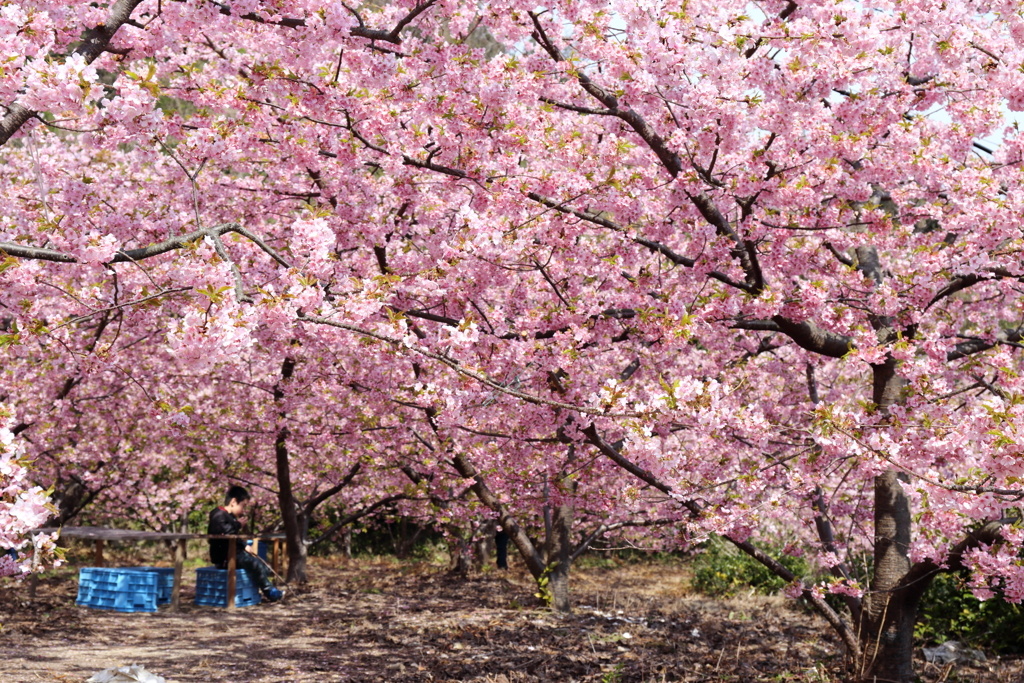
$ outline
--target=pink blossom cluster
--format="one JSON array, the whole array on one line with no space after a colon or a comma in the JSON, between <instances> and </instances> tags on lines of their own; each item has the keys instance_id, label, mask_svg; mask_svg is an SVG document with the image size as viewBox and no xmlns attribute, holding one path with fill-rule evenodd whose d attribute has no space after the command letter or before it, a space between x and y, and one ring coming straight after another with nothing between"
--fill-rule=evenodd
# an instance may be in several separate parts
<instances>
[{"instance_id":1,"label":"pink blossom cluster","mask_svg":"<svg viewBox=\"0 0 1024 683\"><path fill-rule=\"evenodd\" d=\"M4 554L0 559L0 576L8 576L27 571L29 566L27 553L22 557L24 561L20 564L6 551L23 549L28 544L32 553L43 556L52 550L52 540L48 534L30 534L32 530L42 525L50 516L49 495L41 487L30 485L28 477L28 464L7 425L0 427L0 549ZM0 415L6 415L6 409L0 405Z\"/></svg>"}]
</instances>

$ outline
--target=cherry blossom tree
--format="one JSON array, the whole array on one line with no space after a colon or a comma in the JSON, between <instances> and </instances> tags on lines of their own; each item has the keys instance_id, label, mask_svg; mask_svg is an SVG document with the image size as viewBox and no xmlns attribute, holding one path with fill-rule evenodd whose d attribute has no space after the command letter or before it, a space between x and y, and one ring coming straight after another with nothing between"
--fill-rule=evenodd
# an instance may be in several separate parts
<instances>
[{"instance_id":1,"label":"cherry blossom tree","mask_svg":"<svg viewBox=\"0 0 1024 683\"><path fill-rule=\"evenodd\" d=\"M272 430L286 446L289 406L281 365L296 347L327 377L336 372L327 356L344 357L361 378L316 389L337 420L393 420L374 438L381 454L413 437L432 444L436 477L458 475L513 530L504 472L544 466L566 500L567 456L589 463L606 512L647 506L651 518L674 514L687 538L719 533L772 569L821 612L845 643L857 679L910 681L916 604L934 574L970 565L977 595L1023 598L1019 527L1021 386L1021 138L1007 115L1024 107L1024 21L1016 2L846 1L559 3L544 6L449 0L371 4L120 0L112 4L21 2L0 7L6 58L0 77L0 158L3 344L10 348L44 346L62 358L63 383L109 374L132 377L117 400L159 407L170 440L187 418L188 391L157 397L167 361L198 377L274 357L281 388ZM835 580L804 585L762 549L760 540L779 527L797 531ZM89 349L89 332L104 315L116 318L118 334ZM861 550L874 554L868 584L856 582L849 559ZM430 417L429 431L395 415L394 399ZM823 600L828 590L845 596L842 612ZM496 449L510 438L542 447Z\"/></svg>"}]
</instances>

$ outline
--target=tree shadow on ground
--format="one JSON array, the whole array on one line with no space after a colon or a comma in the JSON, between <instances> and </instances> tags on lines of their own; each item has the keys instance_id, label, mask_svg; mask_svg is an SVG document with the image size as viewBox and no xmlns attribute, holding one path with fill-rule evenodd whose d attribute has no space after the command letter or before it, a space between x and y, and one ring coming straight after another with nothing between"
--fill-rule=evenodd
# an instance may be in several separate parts
<instances>
[{"instance_id":1,"label":"tree shadow on ground","mask_svg":"<svg viewBox=\"0 0 1024 683\"><path fill-rule=\"evenodd\" d=\"M473 683L715 681L837 681L842 651L823 622L788 601L757 596L728 600L710 600L687 595L678 566L646 565L579 572L574 593L577 612L563 617L544 610L533 595L533 585L524 573L451 576L430 565L318 561L311 586L291 591L283 603L228 610L195 606L187 584L180 613L161 608L157 614L126 614L75 607L76 573L69 570L41 583L37 600L28 602L26 587L0 583L0 653L4 682L81 681L109 666L137 663L175 683L241 683L359 681L469 681ZM961 679L989 683L1024 680L1021 660L1004 660L991 669L961 669ZM941 673L921 666L924 680L938 680Z\"/></svg>"}]
</instances>

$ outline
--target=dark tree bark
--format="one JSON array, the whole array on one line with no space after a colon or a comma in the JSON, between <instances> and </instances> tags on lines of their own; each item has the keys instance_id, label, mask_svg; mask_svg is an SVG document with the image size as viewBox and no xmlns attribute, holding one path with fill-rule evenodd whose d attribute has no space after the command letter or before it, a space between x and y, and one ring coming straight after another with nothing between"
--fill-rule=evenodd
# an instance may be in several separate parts
<instances>
[{"instance_id":1,"label":"dark tree bark","mask_svg":"<svg viewBox=\"0 0 1024 683\"><path fill-rule=\"evenodd\" d=\"M578 480L568 474L575 460L575 445L570 443L566 461L557 481L557 486L562 502L555 506L548 530L547 545L549 549L548 561L550 569L548 588L550 592L551 606L555 611L566 613L573 611L569 589L569 578L575 550L571 535L576 510L571 502L575 497L578 486Z\"/></svg>"},{"instance_id":2,"label":"dark tree bark","mask_svg":"<svg viewBox=\"0 0 1024 683\"><path fill-rule=\"evenodd\" d=\"M48 519L47 526L63 526L76 517L84 508L88 506L105 487L94 490L89 489L77 475L71 473L67 478L59 477L54 487L53 503L59 513Z\"/></svg>"},{"instance_id":3,"label":"dark tree bark","mask_svg":"<svg viewBox=\"0 0 1024 683\"><path fill-rule=\"evenodd\" d=\"M550 572L548 578L548 588L550 592L551 604L552 609L558 612L568 613L572 611L572 606L569 589L569 579L574 547L570 536L574 515L574 506L567 504L555 506L552 521L552 534L548 540L550 549L549 562Z\"/></svg>"},{"instance_id":4,"label":"dark tree bark","mask_svg":"<svg viewBox=\"0 0 1024 683\"><path fill-rule=\"evenodd\" d=\"M901 683L913 680L913 630L921 591L898 590L898 586L910 570L909 548L911 539L911 517L909 500L894 469L876 477L874 492L875 510L874 515L875 531L874 570L869 592L865 599L860 631L864 661L861 665L861 676L865 680L897 681Z\"/></svg>"},{"instance_id":5,"label":"dark tree bark","mask_svg":"<svg viewBox=\"0 0 1024 683\"><path fill-rule=\"evenodd\" d=\"M307 547L304 534L305 520L299 509L293 492L287 443L289 431L283 421L286 415L283 409L278 412L282 420L275 442L275 454L279 504L286 540L288 562L286 582L306 583ZM274 400L280 403L285 398L284 383L292 377L295 365L294 359L286 358L282 364L281 381L274 387Z\"/></svg>"},{"instance_id":6,"label":"dark tree bark","mask_svg":"<svg viewBox=\"0 0 1024 683\"><path fill-rule=\"evenodd\" d=\"M874 479L874 564L870 590L864 599L859 630L862 647L861 677L867 681L875 680L908 683L913 680L913 634L918 605L925 586L914 586L912 591L899 587L911 568L909 553L912 531L912 518L909 498L901 485L908 477L891 468ZM890 354L882 364L873 366L872 400L886 417L891 406L899 402L905 381L897 374L897 361ZM881 281L881 270L874 249L858 249L862 270L877 281ZM878 320L875 327L889 327L889 320Z\"/></svg>"}]
</instances>

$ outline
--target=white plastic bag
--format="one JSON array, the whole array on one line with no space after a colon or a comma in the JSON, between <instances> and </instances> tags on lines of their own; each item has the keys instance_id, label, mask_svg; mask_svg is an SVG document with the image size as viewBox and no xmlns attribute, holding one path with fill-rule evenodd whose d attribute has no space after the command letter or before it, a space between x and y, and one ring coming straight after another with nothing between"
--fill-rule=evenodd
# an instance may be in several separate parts
<instances>
[{"instance_id":1,"label":"white plastic bag","mask_svg":"<svg viewBox=\"0 0 1024 683\"><path fill-rule=\"evenodd\" d=\"M942 665L952 662L969 661L986 662L986 656L979 650L967 648L966 646L958 641L948 641L934 648L922 648L926 661Z\"/></svg>"},{"instance_id":2,"label":"white plastic bag","mask_svg":"<svg viewBox=\"0 0 1024 683\"><path fill-rule=\"evenodd\" d=\"M142 665L133 665L129 666L109 668L95 674L85 682L87 683L167 683L164 678L149 672Z\"/></svg>"}]
</instances>

